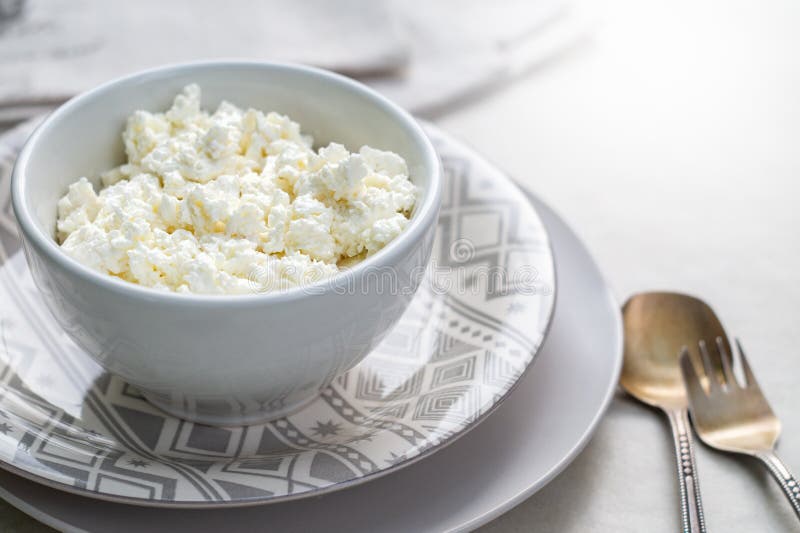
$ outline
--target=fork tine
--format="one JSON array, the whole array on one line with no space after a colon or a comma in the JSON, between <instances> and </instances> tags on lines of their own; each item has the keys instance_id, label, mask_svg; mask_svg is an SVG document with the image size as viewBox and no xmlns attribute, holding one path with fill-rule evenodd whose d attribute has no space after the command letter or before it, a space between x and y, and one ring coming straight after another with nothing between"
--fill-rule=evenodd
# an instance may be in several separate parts
<instances>
[{"instance_id":1,"label":"fork tine","mask_svg":"<svg viewBox=\"0 0 800 533\"><path fill-rule=\"evenodd\" d=\"M742 368L745 379L745 383L747 387L759 388L759 386L747 360L745 353L738 338L735 341L739 356L740 363Z\"/></svg>"},{"instance_id":2,"label":"fork tine","mask_svg":"<svg viewBox=\"0 0 800 533\"><path fill-rule=\"evenodd\" d=\"M698 344L701 358L708 383L709 389L709 394L719 391L721 388L721 384L718 377L711 360L711 357L704 340L700 340Z\"/></svg>"},{"instance_id":3,"label":"fork tine","mask_svg":"<svg viewBox=\"0 0 800 533\"><path fill-rule=\"evenodd\" d=\"M703 388L696 370L690 356L688 349L685 346L682 350L680 357L680 363L685 384L691 403L695 403L706 397L706 394Z\"/></svg>"},{"instance_id":4,"label":"fork tine","mask_svg":"<svg viewBox=\"0 0 800 533\"><path fill-rule=\"evenodd\" d=\"M738 382L733 373L731 363L732 365L732 355L727 352L724 341L722 337L717 337L716 342L726 384L727 387L738 387Z\"/></svg>"}]
</instances>

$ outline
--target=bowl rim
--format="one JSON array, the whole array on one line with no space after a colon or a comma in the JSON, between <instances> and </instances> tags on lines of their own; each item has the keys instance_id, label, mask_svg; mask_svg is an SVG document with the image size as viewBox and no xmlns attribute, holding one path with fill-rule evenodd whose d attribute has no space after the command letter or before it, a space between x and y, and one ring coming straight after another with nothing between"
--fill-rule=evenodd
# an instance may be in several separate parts
<instances>
[{"instance_id":1,"label":"bowl rim","mask_svg":"<svg viewBox=\"0 0 800 533\"><path fill-rule=\"evenodd\" d=\"M406 111L378 92L355 80L331 71L298 63L246 60L203 60L165 65L118 77L73 97L46 117L26 141L16 160L11 178L11 198L16 220L23 236L43 255L68 273L108 291L130 297L169 304L205 304L223 306L234 304L247 305L286 302L327 294L352 285L352 280L362 278L369 269L395 265L427 231L437 221L442 189L441 164L437 152L417 121ZM66 254L51 236L42 231L27 208L26 191L26 174L28 163L36 149L42 133L59 122L62 118L84 102L102 97L120 87L150 77L157 77L195 70L217 68L250 69L269 69L300 72L340 86L371 101L388 114L415 139L422 150L423 166L431 169L422 204L417 204L414 215L405 229L382 249L351 267L329 278L312 283L283 290L248 294L211 294L165 291L120 279L94 270Z\"/></svg>"}]
</instances>

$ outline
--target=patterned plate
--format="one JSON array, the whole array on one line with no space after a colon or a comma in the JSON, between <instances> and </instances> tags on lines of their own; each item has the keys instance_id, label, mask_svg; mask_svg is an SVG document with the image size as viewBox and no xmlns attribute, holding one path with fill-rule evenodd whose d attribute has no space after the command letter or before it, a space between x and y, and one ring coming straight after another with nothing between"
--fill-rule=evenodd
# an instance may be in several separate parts
<instances>
[{"instance_id":1,"label":"patterned plate","mask_svg":"<svg viewBox=\"0 0 800 533\"><path fill-rule=\"evenodd\" d=\"M495 169L429 126L428 131L442 158L446 176L443 204L432 262L426 280L396 328L371 355L340 378L313 403L287 418L256 426L222 428L193 424L167 415L145 401L134 387L105 372L64 335L40 300L20 250L10 206L7 175L17 146L0 146L0 228L0 467L49 485L88 496L142 505L210 507L274 502L336 490L383 475L428 455L472 428L499 404L533 360L547 330L554 304L555 273L548 238L540 219L519 189Z\"/></svg>"}]
</instances>

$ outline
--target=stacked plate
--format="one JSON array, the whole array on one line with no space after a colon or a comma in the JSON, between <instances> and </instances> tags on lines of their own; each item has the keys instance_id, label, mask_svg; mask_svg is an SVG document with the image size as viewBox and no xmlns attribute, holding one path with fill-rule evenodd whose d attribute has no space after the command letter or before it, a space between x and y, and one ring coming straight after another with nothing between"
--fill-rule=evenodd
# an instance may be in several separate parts
<instances>
[{"instance_id":1,"label":"stacked plate","mask_svg":"<svg viewBox=\"0 0 800 533\"><path fill-rule=\"evenodd\" d=\"M445 167L446 183L433 260L427 281L396 328L368 358L337 380L316 401L284 419L257 426L221 428L193 424L167 415L145 401L133 387L106 373L64 335L41 302L20 251L8 197L8 171L0 178L0 468L0 496L38 519L60 529L138 531L145 528L174 531L269 528L282 531L326 529L364 531L471 529L488 521L535 492L561 471L587 443L614 390L621 362L621 331L618 308L589 254L564 222L537 198L523 192L491 164L431 125L427 128ZM460 272L458 284L437 284L437 269Z\"/></svg>"}]
</instances>

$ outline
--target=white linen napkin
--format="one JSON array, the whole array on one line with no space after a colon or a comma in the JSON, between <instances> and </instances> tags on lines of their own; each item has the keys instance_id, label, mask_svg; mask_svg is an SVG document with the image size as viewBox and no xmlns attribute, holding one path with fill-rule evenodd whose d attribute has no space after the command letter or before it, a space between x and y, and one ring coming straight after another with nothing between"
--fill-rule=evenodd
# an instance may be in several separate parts
<instances>
[{"instance_id":1,"label":"white linen napkin","mask_svg":"<svg viewBox=\"0 0 800 533\"><path fill-rule=\"evenodd\" d=\"M399 68L407 60L407 46L384 2L305 0L298 2L267 0L253 2L238 0L177 0L173 1L143 0L110 3L103 0L26 0L21 15L7 22L0 36L1 101L30 98L58 98L71 95L111 78L157 65L201 59L240 57L303 62L355 73L378 72Z\"/></svg>"},{"instance_id":2,"label":"white linen napkin","mask_svg":"<svg viewBox=\"0 0 800 533\"><path fill-rule=\"evenodd\" d=\"M506 79L547 57L574 38L577 32L567 0L508 0L489 3L483 0L336 0L302 0L225 1L203 0L108 2L100 0L16 0L23 2L20 15L0 22L0 122L8 122L38 114L80 92L114 77L163 64L211 58L237 58L302 62L336 70L364 80L408 108L417 112L436 108L481 88Z\"/></svg>"}]
</instances>

